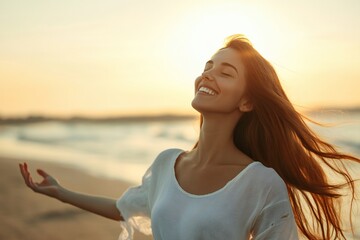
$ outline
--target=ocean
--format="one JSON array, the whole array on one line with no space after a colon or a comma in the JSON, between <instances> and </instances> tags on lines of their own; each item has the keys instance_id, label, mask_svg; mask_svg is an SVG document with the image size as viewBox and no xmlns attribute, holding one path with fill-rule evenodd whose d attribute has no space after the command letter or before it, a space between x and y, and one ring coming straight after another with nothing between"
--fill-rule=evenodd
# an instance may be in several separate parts
<instances>
[{"instance_id":1,"label":"ocean","mask_svg":"<svg viewBox=\"0 0 360 240\"><path fill-rule=\"evenodd\" d=\"M102 121L77 121L73 122L63 121L53 121L28 124L6 125L0 126L0 156L26 160L30 159L62 163L96 176L119 179L136 184L140 183L142 176L157 155L162 151L168 148L190 149L196 140L198 132L198 121L193 119L186 120L156 121L112 122Z\"/></svg>"},{"instance_id":2,"label":"ocean","mask_svg":"<svg viewBox=\"0 0 360 240\"><path fill-rule=\"evenodd\" d=\"M191 149L196 141L199 133L199 123L197 118L188 118L178 120L138 121L114 121L110 122L104 121L54 121L25 124L8 124L0 125L0 156L21 159L32 159L53 162L57 162L81 169L93 175L124 180L135 184L140 183L142 175L151 164L155 157L163 150L170 148L180 148L186 150ZM335 145L342 151L355 155L360 157L360 112L323 111L310 114L312 119L331 126L322 127L309 123L312 129L325 139Z\"/></svg>"}]
</instances>

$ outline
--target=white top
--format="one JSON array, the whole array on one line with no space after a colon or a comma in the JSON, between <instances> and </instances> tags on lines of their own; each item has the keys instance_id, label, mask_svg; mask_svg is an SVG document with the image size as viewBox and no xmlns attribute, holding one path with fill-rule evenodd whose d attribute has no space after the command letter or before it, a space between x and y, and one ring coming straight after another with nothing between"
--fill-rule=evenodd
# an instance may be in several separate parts
<instances>
[{"instance_id":1,"label":"white top","mask_svg":"<svg viewBox=\"0 0 360 240\"><path fill-rule=\"evenodd\" d=\"M259 162L251 163L223 187L215 192L203 195L190 194L181 188L177 181L174 168L176 160L183 150L177 149L169 149L159 154L152 165L144 175L142 185L128 189L117 201L117 207L126 221L120 223L123 230L118 239L129 240L133 239L134 228L146 234L153 234L154 240L244 240L248 239L259 240L287 240L298 239L297 228L289 200L285 183L273 169L266 167Z\"/></svg>"}]
</instances>

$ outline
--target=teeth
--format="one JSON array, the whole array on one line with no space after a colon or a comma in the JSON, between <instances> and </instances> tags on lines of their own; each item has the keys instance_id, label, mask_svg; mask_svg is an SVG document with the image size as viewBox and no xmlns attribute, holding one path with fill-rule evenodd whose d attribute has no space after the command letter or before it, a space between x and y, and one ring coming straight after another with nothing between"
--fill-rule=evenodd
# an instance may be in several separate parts
<instances>
[{"instance_id":1,"label":"teeth","mask_svg":"<svg viewBox=\"0 0 360 240\"><path fill-rule=\"evenodd\" d=\"M199 92L203 92L208 94L211 95L216 95L216 92L206 87L200 87L199 90Z\"/></svg>"}]
</instances>

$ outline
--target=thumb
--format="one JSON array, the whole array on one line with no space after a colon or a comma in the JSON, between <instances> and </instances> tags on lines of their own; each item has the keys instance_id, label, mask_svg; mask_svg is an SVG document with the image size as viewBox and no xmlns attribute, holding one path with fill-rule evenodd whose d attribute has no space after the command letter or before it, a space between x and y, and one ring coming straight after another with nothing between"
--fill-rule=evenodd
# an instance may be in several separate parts
<instances>
[{"instance_id":1,"label":"thumb","mask_svg":"<svg viewBox=\"0 0 360 240\"><path fill-rule=\"evenodd\" d=\"M40 175L44 178L51 176L50 175L46 173L46 172L41 169L37 169L37 173Z\"/></svg>"}]
</instances>

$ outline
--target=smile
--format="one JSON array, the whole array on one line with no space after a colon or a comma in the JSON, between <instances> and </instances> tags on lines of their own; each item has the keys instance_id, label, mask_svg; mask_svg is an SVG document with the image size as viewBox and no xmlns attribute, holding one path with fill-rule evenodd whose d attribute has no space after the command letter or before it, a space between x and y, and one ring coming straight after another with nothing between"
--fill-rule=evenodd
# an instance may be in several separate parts
<instances>
[{"instance_id":1,"label":"smile","mask_svg":"<svg viewBox=\"0 0 360 240\"><path fill-rule=\"evenodd\" d=\"M199 88L198 92L200 92L208 94L213 96L218 95L216 94L218 93L213 90L209 88L205 87L203 87L203 86Z\"/></svg>"}]
</instances>

